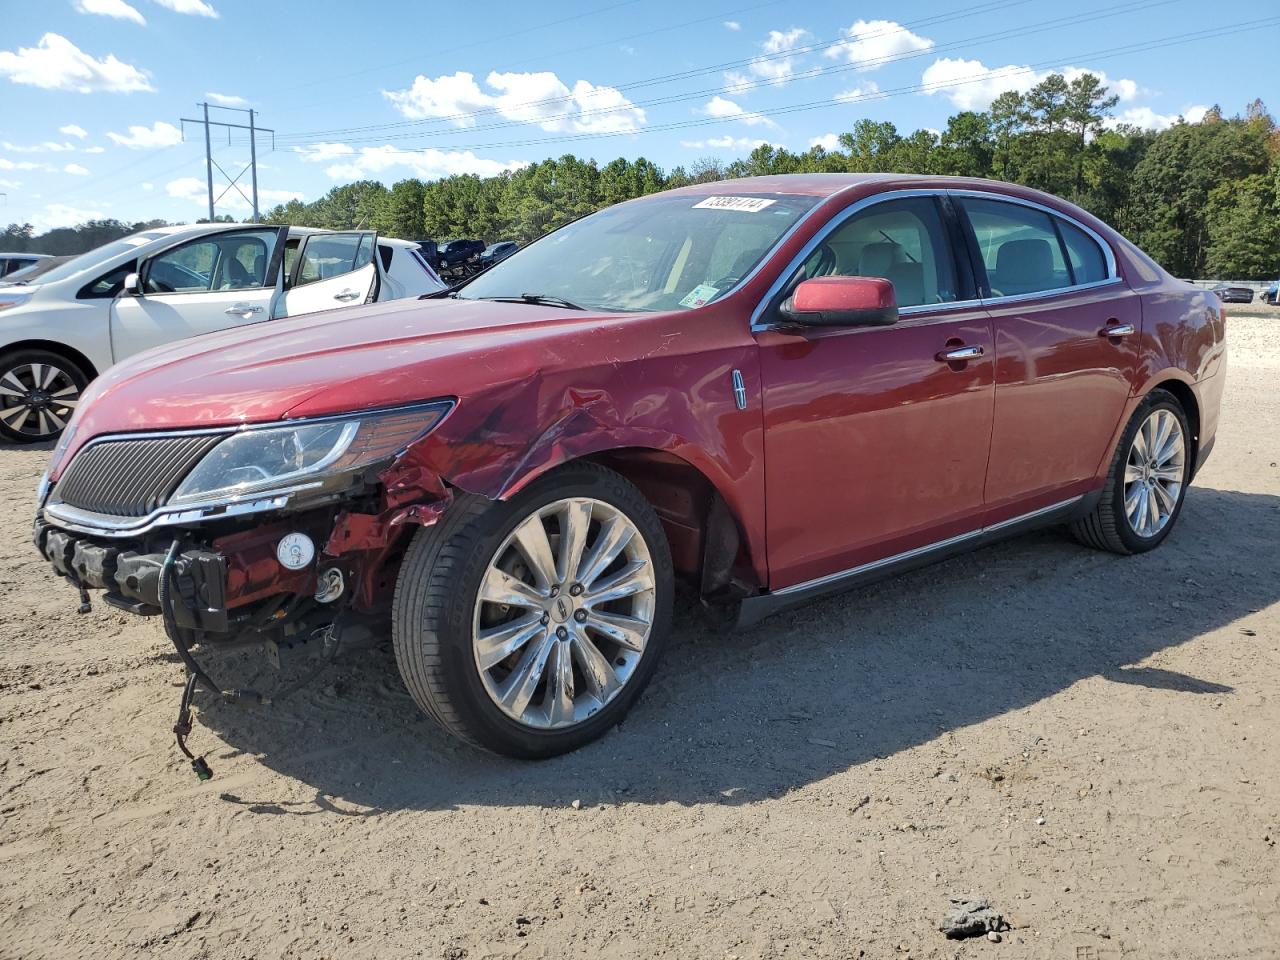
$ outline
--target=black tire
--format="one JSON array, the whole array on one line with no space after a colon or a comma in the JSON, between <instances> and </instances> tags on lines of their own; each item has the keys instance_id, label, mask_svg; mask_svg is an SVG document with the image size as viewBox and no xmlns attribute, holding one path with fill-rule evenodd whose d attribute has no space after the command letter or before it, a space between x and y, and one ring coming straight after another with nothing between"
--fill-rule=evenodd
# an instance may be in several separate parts
<instances>
[{"instance_id":1,"label":"black tire","mask_svg":"<svg viewBox=\"0 0 1280 960\"><path fill-rule=\"evenodd\" d=\"M1070 524L1070 532L1081 543L1094 548L1124 555L1130 555L1154 549L1168 536L1179 518L1194 468L1195 452L1192 434L1184 409L1178 399L1166 390L1157 388L1148 395L1135 411L1117 446L1099 502L1090 514ZM1172 412L1181 426L1186 450L1183 467L1183 477L1175 504L1167 522L1152 536L1140 536L1131 526L1126 516L1123 479L1128 456L1138 430L1152 414L1162 409Z\"/></svg>"},{"instance_id":2,"label":"black tire","mask_svg":"<svg viewBox=\"0 0 1280 960\"><path fill-rule=\"evenodd\" d=\"M56 427L55 417L65 423L70 417L70 408L60 406L42 392L36 392L37 407L30 408L10 393L0 394L0 437L15 443L36 443L55 439L62 433L62 427ZM0 385L12 392L20 382L24 387L35 387L30 381L29 371L34 368L45 369L53 367L62 373L56 383L64 388L67 383L75 387L74 394L67 394L64 399L79 399L91 378L78 364L62 354L43 349L27 348L9 352L0 357ZM18 413L19 406L32 411L25 415ZM45 431L43 424L54 428ZM41 421L40 411L46 411Z\"/></svg>"},{"instance_id":3,"label":"black tire","mask_svg":"<svg viewBox=\"0 0 1280 960\"><path fill-rule=\"evenodd\" d=\"M393 603L393 646L400 673L415 702L446 731L479 748L520 759L542 759L569 752L595 739L620 722L646 686L657 666L669 632L674 584L669 546L658 518L644 496L626 479L596 463L582 462L551 471L506 503L460 493L437 524L417 530L400 568ZM568 497L591 497L624 512L644 539L652 562L655 585L652 627L637 665L621 689L594 715L568 728L540 729L520 723L503 712L486 691L474 658L472 630L478 591L491 559L514 529L536 509Z\"/></svg>"}]
</instances>

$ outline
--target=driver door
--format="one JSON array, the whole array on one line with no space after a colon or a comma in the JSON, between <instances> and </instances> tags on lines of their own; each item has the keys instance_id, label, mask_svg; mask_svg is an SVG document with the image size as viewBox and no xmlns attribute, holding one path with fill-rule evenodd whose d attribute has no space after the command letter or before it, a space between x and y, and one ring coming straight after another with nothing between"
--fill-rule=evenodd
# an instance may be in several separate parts
<instances>
[{"instance_id":1,"label":"driver door","mask_svg":"<svg viewBox=\"0 0 1280 960\"><path fill-rule=\"evenodd\" d=\"M296 257L291 258L291 271L282 301L281 315L289 317L375 301L380 290L380 277L375 255L377 234L373 232L312 233L303 237Z\"/></svg>"},{"instance_id":2,"label":"driver door","mask_svg":"<svg viewBox=\"0 0 1280 960\"><path fill-rule=\"evenodd\" d=\"M259 228L216 232L192 239L142 262L138 270L139 293L121 293L112 301L110 325L113 359L117 362L133 353L179 339L270 319L279 287L279 257L286 228Z\"/></svg>"},{"instance_id":3,"label":"driver door","mask_svg":"<svg viewBox=\"0 0 1280 960\"><path fill-rule=\"evenodd\" d=\"M786 588L893 557L981 528L994 402L992 323L973 295L971 271L954 256L953 221L939 196L888 197L842 214L807 247L800 265L769 301L756 323L764 404L767 531L771 590ZM900 319L891 326L785 328L776 309L799 281L818 275L879 276L894 282Z\"/></svg>"}]
</instances>

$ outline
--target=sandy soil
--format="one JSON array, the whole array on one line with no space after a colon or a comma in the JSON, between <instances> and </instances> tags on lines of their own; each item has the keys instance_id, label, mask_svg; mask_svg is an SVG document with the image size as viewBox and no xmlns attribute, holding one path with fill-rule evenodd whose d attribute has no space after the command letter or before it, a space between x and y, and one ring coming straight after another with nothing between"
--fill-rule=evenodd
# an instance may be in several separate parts
<instances>
[{"instance_id":1,"label":"sandy soil","mask_svg":"<svg viewBox=\"0 0 1280 960\"><path fill-rule=\"evenodd\" d=\"M1280 954L1280 484L1280 309L1253 320L1231 310L1232 364L1218 449L1189 496L1179 529L1158 552L1129 560L1086 550L1051 532L1023 538L773 620L743 635L715 636L684 615L657 680L624 726L579 754L535 766L503 761L452 744L412 707L385 646L353 653L295 699L252 714L214 705L200 712L192 745L207 752L217 778L199 784L171 744L181 671L156 625L102 607L80 618L71 592L51 576L28 542L32 490L47 451L0 448L0 553L0 958L27 957L688 957L1274 958ZM1001 941L947 942L934 928L950 892L986 894L1014 925ZM248 681L256 667L246 657L219 667ZM286 677L308 668L304 657L285 654Z\"/></svg>"}]
</instances>

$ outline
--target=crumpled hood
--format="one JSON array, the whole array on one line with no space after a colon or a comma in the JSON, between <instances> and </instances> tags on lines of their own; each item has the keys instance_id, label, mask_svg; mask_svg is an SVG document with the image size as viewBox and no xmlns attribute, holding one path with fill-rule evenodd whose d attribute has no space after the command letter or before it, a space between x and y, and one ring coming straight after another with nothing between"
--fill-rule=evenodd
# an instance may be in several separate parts
<instances>
[{"instance_id":1,"label":"crumpled hood","mask_svg":"<svg viewBox=\"0 0 1280 960\"><path fill-rule=\"evenodd\" d=\"M610 338L607 331L639 319L636 315L604 315L526 304L440 299L396 301L255 324L176 342L134 356L109 369L90 386L80 404L68 453L93 436L113 432L231 425L376 408L465 393L469 384L485 382L486 369L496 375L495 354L503 354L502 368L510 373L513 352L526 356L529 369L552 360L569 360L573 351L554 347L567 332Z\"/></svg>"}]
</instances>

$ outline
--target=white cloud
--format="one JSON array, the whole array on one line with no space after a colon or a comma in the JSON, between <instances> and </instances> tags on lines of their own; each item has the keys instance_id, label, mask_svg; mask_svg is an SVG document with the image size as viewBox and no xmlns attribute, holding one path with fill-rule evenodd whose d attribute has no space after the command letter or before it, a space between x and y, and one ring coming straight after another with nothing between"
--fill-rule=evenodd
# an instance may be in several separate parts
<instances>
[{"instance_id":1,"label":"white cloud","mask_svg":"<svg viewBox=\"0 0 1280 960\"><path fill-rule=\"evenodd\" d=\"M1037 73L1031 67L1010 65L993 69L988 68L979 60L940 58L923 71L922 82L926 88L920 92L930 95L941 93L957 107L963 110L985 110L1000 93L1010 90L1025 93L1040 81Z\"/></svg>"},{"instance_id":2,"label":"white cloud","mask_svg":"<svg viewBox=\"0 0 1280 960\"><path fill-rule=\"evenodd\" d=\"M835 59L843 57L851 63L858 64L857 70L866 71L878 69L887 59L930 49L934 46L934 41L911 32L897 22L885 20L859 20L841 32L844 40L828 48L824 56Z\"/></svg>"},{"instance_id":3,"label":"white cloud","mask_svg":"<svg viewBox=\"0 0 1280 960\"><path fill-rule=\"evenodd\" d=\"M721 137L704 140L688 141L681 141L681 146L690 149L718 149L740 151L749 151L761 146L769 144L767 140L747 138L737 138L728 135Z\"/></svg>"},{"instance_id":4,"label":"white cloud","mask_svg":"<svg viewBox=\"0 0 1280 960\"><path fill-rule=\"evenodd\" d=\"M635 131L646 122L645 112L612 87L594 85L579 79L571 89L553 72L521 73L490 72L484 83L496 93L483 91L470 72L460 71L433 79L418 75L409 89L382 92L409 119L447 119L458 127L475 127L477 111L489 111L506 120L534 124L545 130L595 133Z\"/></svg>"},{"instance_id":5,"label":"white cloud","mask_svg":"<svg viewBox=\"0 0 1280 960\"><path fill-rule=\"evenodd\" d=\"M145 192L149 192L153 191L154 187L152 183L148 182L144 182L140 184L141 189Z\"/></svg>"},{"instance_id":6,"label":"white cloud","mask_svg":"<svg viewBox=\"0 0 1280 960\"><path fill-rule=\"evenodd\" d=\"M71 152L76 149L72 144L64 142L45 141L38 144L21 145L12 143L4 140L0 145L0 149L10 152L19 153L64 152Z\"/></svg>"},{"instance_id":7,"label":"white cloud","mask_svg":"<svg viewBox=\"0 0 1280 960\"><path fill-rule=\"evenodd\" d=\"M360 179L377 175L394 168L402 168L425 180L460 174L476 174L482 176L493 176L508 170L515 170L527 165L526 161L503 162L478 157L471 151L444 151L432 148L417 150L407 150L388 144L376 147L363 147L345 162L334 164L326 168L326 174L335 179Z\"/></svg>"},{"instance_id":8,"label":"white cloud","mask_svg":"<svg viewBox=\"0 0 1280 960\"><path fill-rule=\"evenodd\" d=\"M924 70L922 81L928 88L921 92L928 94L942 93L956 106L964 110L985 110L997 96L1006 91L1025 93L1053 73L1060 73L1068 83L1087 73L1097 76L1100 82L1123 101L1132 101L1141 91L1136 81L1123 78L1111 79L1101 70L1068 66L1058 70L1037 71L1028 66L1008 65L996 68L988 68L979 60L941 58Z\"/></svg>"},{"instance_id":9,"label":"white cloud","mask_svg":"<svg viewBox=\"0 0 1280 960\"><path fill-rule=\"evenodd\" d=\"M821 147L828 152L834 152L840 149L839 135L835 133L828 133L822 136L813 138L809 140L809 148Z\"/></svg>"},{"instance_id":10,"label":"white cloud","mask_svg":"<svg viewBox=\"0 0 1280 960\"><path fill-rule=\"evenodd\" d=\"M834 98L837 102L855 102L881 98L880 87L873 81L867 81L866 83L856 86L848 90L837 93Z\"/></svg>"},{"instance_id":11,"label":"white cloud","mask_svg":"<svg viewBox=\"0 0 1280 960\"><path fill-rule=\"evenodd\" d=\"M107 215L101 210L77 208L59 203L47 204L41 211L28 218L37 233L42 233L56 228L74 226L90 220L102 219Z\"/></svg>"},{"instance_id":12,"label":"white cloud","mask_svg":"<svg viewBox=\"0 0 1280 960\"><path fill-rule=\"evenodd\" d=\"M88 132L83 128L75 124L69 124L59 128L59 132L65 135L75 137L79 139L84 139L88 136Z\"/></svg>"},{"instance_id":13,"label":"white cloud","mask_svg":"<svg viewBox=\"0 0 1280 960\"><path fill-rule=\"evenodd\" d=\"M213 92L206 92L206 98L210 101L221 106L234 107L241 107L246 106L248 101L243 97Z\"/></svg>"},{"instance_id":14,"label":"white cloud","mask_svg":"<svg viewBox=\"0 0 1280 960\"><path fill-rule=\"evenodd\" d=\"M776 127L774 121L759 113L747 111L735 102L717 95L702 108L702 112L711 117L728 120L737 120L752 126L761 125L771 127Z\"/></svg>"},{"instance_id":15,"label":"white cloud","mask_svg":"<svg viewBox=\"0 0 1280 960\"><path fill-rule=\"evenodd\" d=\"M167 182L164 189L170 198L189 201L203 207L207 207L208 198L206 181L195 177L183 177ZM302 194L297 191L259 188L259 205L261 209L274 204L302 198ZM229 190L217 203L218 209L223 212L230 210L240 212L248 212L252 209L250 203L235 190ZM144 190L150 189L150 185L143 184Z\"/></svg>"},{"instance_id":16,"label":"white cloud","mask_svg":"<svg viewBox=\"0 0 1280 960\"><path fill-rule=\"evenodd\" d=\"M219 14L211 5L201 0L154 0L158 5L178 13L201 16L211 18L218 18Z\"/></svg>"},{"instance_id":17,"label":"white cloud","mask_svg":"<svg viewBox=\"0 0 1280 960\"><path fill-rule=\"evenodd\" d=\"M806 30L799 28L793 28L786 31L771 30L761 46L765 56L754 58L747 67L751 73L767 82L778 84L789 78L793 74L795 58L786 54L793 50L807 34Z\"/></svg>"},{"instance_id":18,"label":"white cloud","mask_svg":"<svg viewBox=\"0 0 1280 960\"><path fill-rule=\"evenodd\" d=\"M86 148L82 151L87 154L97 154L105 152L105 148L99 145L95 145Z\"/></svg>"},{"instance_id":19,"label":"white cloud","mask_svg":"<svg viewBox=\"0 0 1280 960\"><path fill-rule=\"evenodd\" d=\"M4 188L15 189L21 186L21 182L3 178L0 178L0 188Z\"/></svg>"},{"instance_id":20,"label":"white cloud","mask_svg":"<svg viewBox=\"0 0 1280 960\"><path fill-rule=\"evenodd\" d=\"M731 20L727 20L723 22L723 26L731 31L741 31L741 22Z\"/></svg>"},{"instance_id":21,"label":"white cloud","mask_svg":"<svg viewBox=\"0 0 1280 960\"><path fill-rule=\"evenodd\" d=\"M58 34L45 33L34 48L20 48L16 51L0 51L0 73L15 83L35 86L45 89L77 91L83 93L153 91L145 72L110 55L102 59L95 59Z\"/></svg>"},{"instance_id":22,"label":"white cloud","mask_svg":"<svg viewBox=\"0 0 1280 960\"><path fill-rule=\"evenodd\" d=\"M129 20L140 25L145 25L146 21L142 14L135 8L122 0L75 0L74 7L80 13L106 16L111 18Z\"/></svg>"},{"instance_id":23,"label":"white cloud","mask_svg":"<svg viewBox=\"0 0 1280 960\"><path fill-rule=\"evenodd\" d=\"M47 165L28 161L12 161L4 157L0 157L0 170L46 170L50 169Z\"/></svg>"},{"instance_id":24,"label":"white cloud","mask_svg":"<svg viewBox=\"0 0 1280 960\"><path fill-rule=\"evenodd\" d=\"M303 162L328 162L339 157L350 155L354 153L354 148L347 144L341 143L318 142L304 146L294 146L293 151L301 156Z\"/></svg>"},{"instance_id":25,"label":"white cloud","mask_svg":"<svg viewBox=\"0 0 1280 960\"><path fill-rule=\"evenodd\" d=\"M132 149L149 149L173 146L182 142L182 134L179 128L164 121L156 121L151 128L139 125L130 125L127 136L113 132L108 132L107 137L117 144Z\"/></svg>"},{"instance_id":26,"label":"white cloud","mask_svg":"<svg viewBox=\"0 0 1280 960\"><path fill-rule=\"evenodd\" d=\"M1167 115L1160 114L1147 106L1127 108L1119 116L1108 118L1103 125L1112 129L1124 125L1160 131L1166 129L1181 121L1189 123L1198 123L1203 119L1209 108L1201 104L1186 108L1181 114Z\"/></svg>"},{"instance_id":27,"label":"white cloud","mask_svg":"<svg viewBox=\"0 0 1280 960\"><path fill-rule=\"evenodd\" d=\"M77 176L86 176L89 174L89 170L80 164L74 163L69 163L62 169L65 173Z\"/></svg>"}]
</instances>

